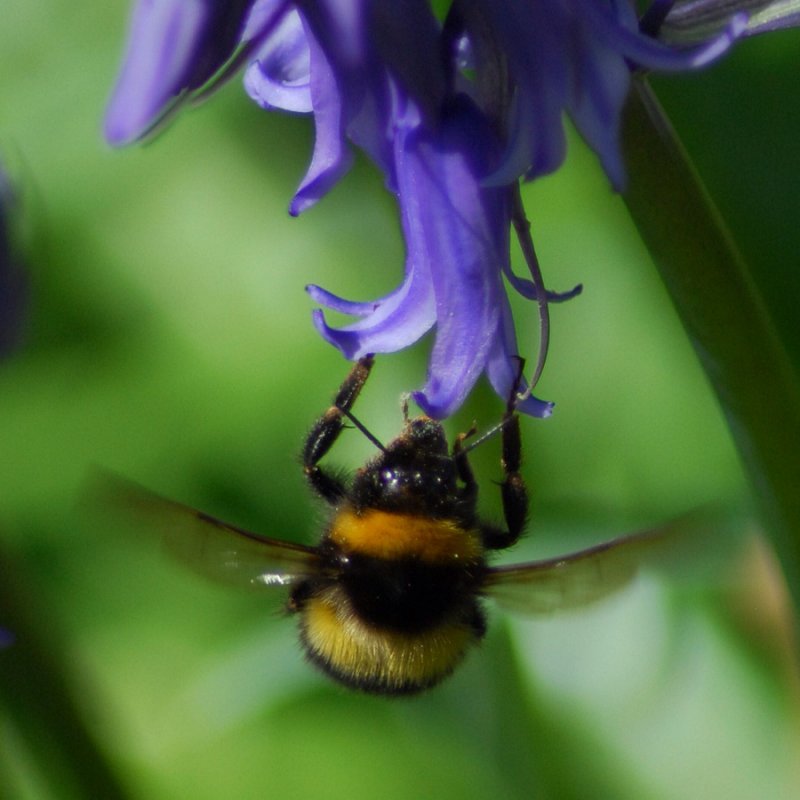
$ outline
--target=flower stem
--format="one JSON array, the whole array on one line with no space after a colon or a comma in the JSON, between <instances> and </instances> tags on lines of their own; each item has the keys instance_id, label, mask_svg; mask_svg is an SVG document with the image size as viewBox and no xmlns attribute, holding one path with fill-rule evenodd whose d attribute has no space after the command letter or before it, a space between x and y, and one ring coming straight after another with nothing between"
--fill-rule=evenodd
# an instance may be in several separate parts
<instances>
[{"instance_id":1,"label":"flower stem","mask_svg":"<svg viewBox=\"0 0 800 800\"><path fill-rule=\"evenodd\" d=\"M643 239L648 248L721 405L752 486L766 528L770 534L796 607L800 605L800 382L747 267L694 168L647 82L637 77L626 108L623 126L623 140L630 178L624 198Z\"/></svg>"},{"instance_id":2,"label":"flower stem","mask_svg":"<svg viewBox=\"0 0 800 800\"><path fill-rule=\"evenodd\" d=\"M519 400L525 400L532 392L541 377L548 355L550 335L550 326L548 298L544 280L538 260L530 230L530 223L526 215L518 181L514 186L512 192L512 221L523 256L530 272L535 289L540 322L539 329L539 346L536 366L526 390L518 395Z\"/></svg>"}]
</instances>

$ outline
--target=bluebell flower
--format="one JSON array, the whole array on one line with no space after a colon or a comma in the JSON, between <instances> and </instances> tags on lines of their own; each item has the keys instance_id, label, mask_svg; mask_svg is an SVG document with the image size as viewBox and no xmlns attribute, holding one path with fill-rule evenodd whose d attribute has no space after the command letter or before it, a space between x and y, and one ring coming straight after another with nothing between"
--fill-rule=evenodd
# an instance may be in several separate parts
<instances>
[{"instance_id":1,"label":"bluebell flower","mask_svg":"<svg viewBox=\"0 0 800 800\"><path fill-rule=\"evenodd\" d=\"M14 643L15 639L14 634L8 629L0 626L0 650L10 646Z\"/></svg>"},{"instance_id":2,"label":"bluebell flower","mask_svg":"<svg viewBox=\"0 0 800 800\"><path fill-rule=\"evenodd\" d=\"M14 219L17 202L13 191L1 166L0 169L0 357L6 356L19 346L22 336L28 304L29 286L27 276L15 240Z\"/></svg>"},{"instance_id":3,"label":"bluebell flower","mask_svg":"<svg viewBox=\"0 0 800 800\"><path fill-rule=\"evenodd\" d=\"M203 0L141 0L136 5L131 19L128 49L105 119L105 135L110 144L119 145L138 139L147 134L211 79L242 44L244 24L253 6L252 0L227 0L223 3Z\"/></svg>"},{"instance_id":4,"label":"bluebell flower","mask_svg":"<svg viewBox=\"0 0 800 800\"><path fill-rule=\"evenodd\" d=\"M444 417L456 410L483 371L500 397L509 398L518 375L517 350L511 313L503 282L503 270L509 270L509 195L504 187L484 186L479 179L500 145L483 115L464 95L443 113L439 125L433 129L417 124L399 127L394 136L396 169L403 230L408 251L405 279L399 288L382 299L369 303L349 303L315 286L307 287L314 300L337 311L362 318L357 322L337 331L326 325L321 310L314 313L314 321L321 334L352 360L369 353L395 351L411 344L436 324L436 334L426 386L413 397L430 416ZM530 396L519 406L523 411L545 417L551 406Z\"/></svg>"},{"instance_id":5,"label":"bluebell flower","mask_svg":"<svg viewBox=\"0 0 800 800\"><path fill-rule=\"evenodd\" d=\"M682 46L696 44L716 35L728 24L731 13L731 5L725 0L655 0L639 25L644 29L659 33L659 38L671 44ZM742 37L749 37L800 26L800 7L795 0L737 0L735 7L747 16L747 22Z\"/></svg>"},{"instance_id":6,"label":"bluebell flower","mask_svg":"<svg viewBox=\"0 0 800 800\"><path fill-rule=\"evenodd\" d=\"M673 47L642 31L632 7L624 0L457 0L441 22L425 0L261 0L221 4L212 0L139 0L133 17L127 54L106 118L107 138L116 145L143 137L186 101L199 99L243 64L245 90L262 108L313 114L317 134L310 164L291 203L290 212L297 215L318 201L350 168L353 145L365 151L382 172L387 188L396 196L406 244L405 279L395 291L372 302L350 302L312 285L307 291L321 305L359 318L341 329L330 328L319 310L313 320L321 335L350 358L402 350L435 327L435 339L426 385L413 396L426 413L440 419L458 408L483 372L502 399L508 399L518 375L518 349L506 288L507 284L538 305L545 339L547 302L574 296L546 293L536 264L530 263L533 281L512 274L509 257L510 228L521 212L514 199L519 179L531 179L557 169L565 158L564 115L568 115L600 160L614 188L624 186L625 172L619 142L620 115L634 69L691 70L718 58L747 27L744 15L727 15L723 27L698 45ZM521 386L521 411L547 417L553 404L538 400Z\"/></svg>"},{"instance_id":7,"label":"bluebell flower","mask_svg":"<svg viewBox=\"0 0 800 800\"><path fill-rule=\"evenodd\" d=\"M679 71L704 66L724 52L746 27L746 16L734 14L724 31L700 46L675 50L640 32L638 18L628 0L506 0L464 0L476 35L491 36L494 41L488 48L484 70L500 60L499 51L507 61L512 85L510 101L504 115L509 138L503 162L487 180L503 185L521 176L530 179L557 169L565 158L564 113L568 114L579 132L598 156L614 188L621 189L624 183L624 169L619 144L620 117L631 79L631 66L653 70Z\"/></svg>"}]
</instances>

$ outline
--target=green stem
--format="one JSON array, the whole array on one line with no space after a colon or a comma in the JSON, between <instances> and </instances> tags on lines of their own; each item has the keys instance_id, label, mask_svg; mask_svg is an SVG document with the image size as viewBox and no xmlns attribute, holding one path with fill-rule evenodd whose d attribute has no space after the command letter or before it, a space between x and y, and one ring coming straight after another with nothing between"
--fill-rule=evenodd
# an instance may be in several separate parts
<instances>
[{"instance_id":1,"label":"green stem","mask_svg":"<svg viewBox=\"0 0 800 800\"><path fill-rule=\"evenodd\" d=\"M800 609L800 384L745 263L646 80L636 78L623 123L623 139L630 179L624 198L643 239L650 252L724 412L753 488L766 528L771 535L796 607Z\"/></svg>"}]
</instances>

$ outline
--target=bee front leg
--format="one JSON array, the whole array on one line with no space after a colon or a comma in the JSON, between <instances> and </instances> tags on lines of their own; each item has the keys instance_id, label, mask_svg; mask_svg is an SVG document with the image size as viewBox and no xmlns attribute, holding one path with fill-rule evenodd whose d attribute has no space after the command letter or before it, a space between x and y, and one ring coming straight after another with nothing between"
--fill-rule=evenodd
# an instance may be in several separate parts
<instances>
[{"instance_id":1,"label":"bee front leg","mask_svg":"<svg viewBox=\"0 0 800 800\"><path fill-rule=\"evenodd\" d=\"M344 427L344 412L350 411L367 379L374 362L373 355L368 355L358 360L340 387L331 406L316 422L307 436L302 451L302 462L305 475L312 489L328 503L335 504L346 494L346 488L340 480L319 467L318 463L332 447Z\"/></svg>"},{"instance_id":2,"label":"bee front leg","mask_svg":"<svg viewBox=\"0 0 800 800\"><path fill-rule=\"evenodd\" d=\"M488 549L504 549L514 544L525 529L529 504L526 485L520 473L522 454L519 418L511 407L507 412L503 422L502 435L502 454L501 463L505 477L500 485L503 508L506 525L506 531L493 526L484 525L482 529L484 544Z\"/></svg>"},{"instance_id":3,"label":"bee front leg","mask_svg":"<svg viewBox=\"0 0 800 800\"><path fill-rule=\"evenodd\" d=\"M452 449L452 456L457 472L459 478L464 485L462 492L464 497L468 499L473 499L477 496L478 490L478 485L464 449L464 442L477 433L477 427L474 422L468 431L458 434L455 439Z\"/></svg>"}]
</instances>

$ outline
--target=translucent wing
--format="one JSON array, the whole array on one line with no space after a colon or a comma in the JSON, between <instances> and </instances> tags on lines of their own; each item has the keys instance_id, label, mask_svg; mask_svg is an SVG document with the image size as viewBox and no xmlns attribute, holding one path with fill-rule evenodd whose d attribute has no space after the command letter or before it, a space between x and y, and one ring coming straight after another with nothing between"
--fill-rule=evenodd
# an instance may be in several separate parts
<instances>
[{"instance_id":1,"label":"translucent wing","mask_svg":"<svg viewBox=\"0 0 800 800\"><path fill-rule=\"evenodd\" d=\"M228 584L248 587L289 585L317 571L318 555L315 548L262 536L234 526L192 508L159 496L135 483L107 471L98 470L84 495L83 505L94 511L103 511L106 522L111 519L116 526L135 526L135 532L157 538L171 556L204 577Z\"/></svg>"},{"instance_id":2,"label":"translucent wing","mask_svg":"<svg viewBox=\"0 0 800 800\"><path fill-rule=\"evenodd\" d=\"M490 569L484 584L484 592L507 610L528 614L543 614L585 606L624 587L643 569L653 569L674 575L695 577L700 573L711 574L720 563L720 555L729 560L722 550L732 551L730 546L720 548L722 528L729 534L732 525L721 525L719 516L705 510L691 513L661 527L621 537L566 555L517 565L503 566ZM726 535L724 542L729 543L733 540Z\"/></svg>"}]
</instances>

